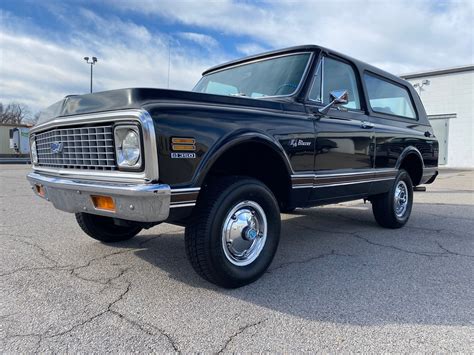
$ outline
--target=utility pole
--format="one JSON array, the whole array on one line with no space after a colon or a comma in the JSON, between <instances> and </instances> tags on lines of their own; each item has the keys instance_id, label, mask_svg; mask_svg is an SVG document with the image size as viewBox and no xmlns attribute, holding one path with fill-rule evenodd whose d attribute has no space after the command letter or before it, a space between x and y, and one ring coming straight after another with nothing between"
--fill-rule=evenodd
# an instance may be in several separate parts
<instances>
[{"instance_id":1,"label":"utility pole","mask_svg":"<svg viewBox=\"0 0 474 355\"><path fill-rule=\"evenodd\" d=\"M89 57L84 57L84 61L85 60L87 64L90 64L90 93L94 92L93 91L93 67L98 60L97 57L92 57L92 59L89 63Z\"/></svg>"}]
</instances>

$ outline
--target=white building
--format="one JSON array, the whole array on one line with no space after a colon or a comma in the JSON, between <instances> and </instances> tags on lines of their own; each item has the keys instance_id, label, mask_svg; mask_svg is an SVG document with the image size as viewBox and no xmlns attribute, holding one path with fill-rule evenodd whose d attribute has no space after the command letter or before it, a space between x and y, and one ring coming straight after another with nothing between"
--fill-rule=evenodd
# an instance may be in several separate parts
<instances>
[{"instance_id":1,"label":"white building","mask_svg":"<svg viewBox=\"0 0 474 355\"><path fill-rule=\"evenodd\" d=\"M474 168L474 147L473 143L474 137L474 65L436 70L400 75L412 84L417 89L439 142L439 165L449 167L464 168L462 167Z\"/></svg>"}]
</instances>

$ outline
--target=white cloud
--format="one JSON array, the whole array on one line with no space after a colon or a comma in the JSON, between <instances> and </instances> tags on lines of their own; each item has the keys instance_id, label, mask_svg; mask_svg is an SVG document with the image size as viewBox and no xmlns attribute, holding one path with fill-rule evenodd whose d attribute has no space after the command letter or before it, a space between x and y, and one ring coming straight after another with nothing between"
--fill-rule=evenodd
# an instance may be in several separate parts
<instances>
[{"instance_id":1,"label":"white cloud","mask_svg":"<svg viewBox=\"0 0 474 355\"><path fill-rule=\"evenodd\" d=\"M86 56L96 56L100 59L94 68L94 91L108 90L126 87L166 87L168 78L168 48L169 38L160 32L152 33L144 27L116 18L105 18L86 10L80 10L76 19L70 20L73 30L63 38L59 40L54 37L48 37L33 25L22 22L22 26L16 26L20 19L10 14L2 14L7 26L0 27L0 46L1 50L0 65L0 102L18 101L28 104L33 111L46 107L67 95L86 93L89 87L89 68L82 58ZM210 55L205 58L190 49L172 41L170 88L190 90L199 78L203 70L221 60L217 53L213 60ZM88 30L83 32L82 25ZM41 32L42 36L34 35Z\"/></svg>"},{"instance_id":2,"label":"white cloud","mask_svg":"<svg viewBox=\"0 0 474 355\"><path fill-rule=\"evenodd\" d=\"M355 1L344 0L291 2L280 1L255 3L227 0L207 2L203 1L150 0L124 1L110 0L110 6L115 6L121 17L108 14L103 16L89 10L55 2L47 5L64 27L64 31L52 32L46 27L34 25L31 18L19 16L0 10L0 102L16 101L28 103L33 111L51 104L68 94L87 92L89 85L89 69L82 57L95 55L100 59L95 68L94 83L95 90L106 90L124 87L163 87L167 86L168 44L172 43L170 87L180 89L191 89L205 68L229 60L229 53L222 53L223 49L233 45L237 52L247 55L267 50L300 44L315 43L340 51L395 73L400 73L474 63L472 30L474 3L468 0L444 2L442 7L427 1L373 1L369 0ZM126 20L131 12L148 18L144 23L161 23L173 29L177 40L142 23ZM176 33L176 24L186 29ZM217 38L224 38L226 42L218 43Z\"/></svg>"},{"instance_id":3,"label":"white cloud","mask_svg":"<svg viewBox=\"0 0 474 355\"><path fill-rule=\"evenodd\" d=\"M394 1L359 1L337 0L319 1L309 0L300 2L284 1L250 3L227 0L209 3L200 1L143 0L135 2L121 1L112 3L120 8L152 15L158 15L170 22L175 22L213 30L228 34L250 37L273 48L312 43L322 45L350 55L395 73L467 64L473 63L473 35L472 30L474 2L467 0L447 2L442 6L437 6L430 1L414 1L410 0Z\"/></svg>"},{"instance_id":4,"label":"white cloud","mask_svg":"<svg viewBox=\"0 0 474 355\"><path fill-rule=\"evenodd\" d=\"M218 41L211 36L199 33L189 32L180 32L176 35L181 38L195 43L207 49L207 50L211 50L219 45Z\"/></svg>"},{"instance_id":5,"label":"white cloud","mask_svg":"<svg viewBox=\"0 0 474 355\"><path fill-rule=\"evenodd\" d=\"M254 43L242 43L244 44L239 44L235 47L239 52L247 56L261 53L267 51L268 49L258 44Z\"/></svg>"}]
</instances>

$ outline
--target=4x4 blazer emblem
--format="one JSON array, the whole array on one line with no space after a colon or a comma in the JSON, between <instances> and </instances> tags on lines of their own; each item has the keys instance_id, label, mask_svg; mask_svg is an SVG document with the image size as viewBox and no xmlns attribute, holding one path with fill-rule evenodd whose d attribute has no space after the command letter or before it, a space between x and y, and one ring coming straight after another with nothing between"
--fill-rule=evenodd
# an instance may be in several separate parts
<instances>
[{"instance_id":1,"label":"4x4 blazer emblem","mask_svg":"<svg viewBox=\"0 0 474 355\"><path fill-rule=\"evenodd\" d=\"M54 154L58 154L62 153L63 149L63 143L61 142L52 142L50 146L51 152Z\"/></svg>"},{"instance_id":2,"label":"4x4 blazer emblem","mask_svg":"<svg viewBox=\"0 0 474 355\"><path fill-rule=\"evenodd\" d=\"M311 142L300 140L302 139L291 139L289 143L290 146L295 148L299 146L310 146L311 144Z\"/></svg>"}]
</instances>

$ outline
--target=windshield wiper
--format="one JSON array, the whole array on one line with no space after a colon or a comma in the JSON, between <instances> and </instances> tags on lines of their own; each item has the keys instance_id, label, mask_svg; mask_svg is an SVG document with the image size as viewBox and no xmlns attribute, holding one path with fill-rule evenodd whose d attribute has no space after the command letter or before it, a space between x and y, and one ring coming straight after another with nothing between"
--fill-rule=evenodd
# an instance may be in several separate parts
<instances>
[{"instance_id":1,"label":"windshield wiper","mask_svg":"<svg viewBox=\"0 0 474 355\"><path fill-rule=\"evenodd\" d=\"M242 96L240 97L248 96L244 93L235 93L233 94L229 94L229 96Z\"/></svg>"}]
</instances>

